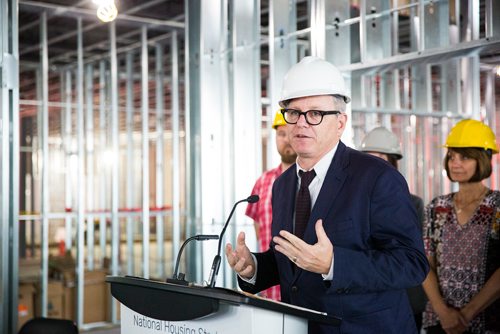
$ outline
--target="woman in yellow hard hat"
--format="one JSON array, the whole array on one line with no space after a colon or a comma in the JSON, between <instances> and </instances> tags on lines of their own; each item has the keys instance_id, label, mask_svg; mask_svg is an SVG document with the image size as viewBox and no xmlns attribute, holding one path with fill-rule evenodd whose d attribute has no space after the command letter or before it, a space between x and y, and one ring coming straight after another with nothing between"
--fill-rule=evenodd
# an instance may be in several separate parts
<instances>
[{"instance_id":1,"label":"woman in yellow hard hat","mask_svg":"<svg viewBox=\"0 0 500 334\"><path fill-rule=\"evenodd\" d=\"M492 155L498 153L498 148L493 131L484 123L474 120L466 119L456 124L449 134L445 145L447 152L444 161L444 167L450 180L459 184L458 192L436 197L426 207L424 221L424 242L431 269L423 285L429 300L424 314L423 327L427 329L427 333L500 333L500 192L488 189L481 181L490 177L492 170Z\"/></svg>"}]
</instances>

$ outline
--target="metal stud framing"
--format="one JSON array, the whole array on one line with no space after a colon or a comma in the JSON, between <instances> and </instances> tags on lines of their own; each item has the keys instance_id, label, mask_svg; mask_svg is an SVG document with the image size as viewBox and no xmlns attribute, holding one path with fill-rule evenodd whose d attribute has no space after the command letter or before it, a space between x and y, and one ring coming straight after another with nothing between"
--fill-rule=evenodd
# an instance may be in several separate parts
<instances>
[{"instance_id":1,"label":"metal stud framing","mask_svg":"<svg viewBox=\"0 0 500 334\"><path fill-rule=\"evenodd\" d=\"M149 114L148 76L148 61L147 28L143 25L141 35L141 94L141 105L142 139L142 212L141 216L143 248L142 251L142 256L143 276L148 279L150 275L149 264L149 256L150 252L149 237L150 235L149 190Z\"/></svg>"},{"instance_id":2,"label":"metal stud framing","mask_svg":"<svg viewBox=\"0 0 500 334\"><path fill-rule=\"evenodd\" d=\"M111 166L111 275L117 275L120 273L119 268L119 260L118 255L120 244L120 235L118 211L119 205L119 197L118 175L119 169L117 161L119 156L118 106L118 65L116 47L116 27L113 21L109 26L110 46L109 54L110 64L110 102L111 118L110 122L111 134L111 151L113 155ZM117 307L116 303L112 303L111 312L113 322L117 321Z\"/></svg>"},{"instance_id":3,"label":"metal stud framing","mask_svg":"<svg viewBox=\"0 0 500 334\"><path fill-rule=\"evenodd\" d=\"M180 136L180 109L179 92L180 88L179 81L179 68L178 35L176 31L173 31L171 38L171 75L172 99L171 111L172 109L172 184L172 249L171 258L175 259L180 247L181 233L181 180L180 182L181 175ZM175 265L173 261L171 261L173 267Z\"/></svg>"},{"instance_id":4,"label":"metal stud framing","mask_svg":"<svg viewBox=\"0 0 500 334\"><path fill-rule=\"evenodd\" d=\"M18 105L19 97L19 83L17 67L19 62L18 47L18 38L17 1L13 0L0 1L0 259L2 266L0 273L0 333L15 333L17 329L18 261L18 229L19 163L19 109Z\"/></svg>"},{"instance_id":5,"label":"metal stud framing","mask_svg":"<svg viewBox=\"0 0 500 334\"><path fill-rule=\"evenodd\" d=\"M232 99L232 107L228 110L226 126L229 130L226 142L233 143L223 167L227 168L224 175L231 175L233 182L225 184L225 211L229 211L229 209L235 201L247 197L253 186L254 180L259 176L258 172L262 165L262 151L260 145L254 145L262 139L261 128L261 114L257 111L263 109L260 100L261 95L260 58L260 0L235 2L232 7L232 60L232 87L230 87ZM228 230L230 240L234 243L238 231L243 230L253 232L253 225L248 226L243 220L241 215L237 215L231 223L232 228ZM223 267L225 275L219 279L221 285L235 284L233 272L225 261ZM250 243L253 238L247 239Z\"/></svg>"},{"instance_id":6,"label":"metal stud framing","mask_svg":"<svg viewBox=\"0 0 500 334\"><path fill-rule=\"evenodd\" d=\"M49 169L47 163L49 155L48 147L48 60L47 37L47 16L45 12L41 14L40 25L40 32L41 48L40 52L41 62L41 83L40 87L41 91L41 112L39 115L41 127L41 133L42 171L41 183L42 191L41 202L42 232L41 248L42 268L42 282L41 315L47 317L47 299L48 277L48 266L49 240L48 236L49 220L48 216L49 210L49 181L48 183Z\"/></svg>"},{"instance_id":7,"label":"metal stud framing","mask_svg":"<svg viewBox=\"0 0 500 334\"><path fill-rule=\"evenodd\" d=\"M234 201L247 196L255 179L263 169L274 167L278 162L271 122L277 108L282 79L288 68L304 55L320 55L338 65L349 83L353 100L343 141L356 146L367 131L378 125L385 125L399 135L405 148L400 167L412 191L428 202L432 197L451 190L453 186L442 172L443 142L449 129L459 118L470 117L483 120L498 132L499 116L495 102L495 66L483 63L482 54L500 50L499 1L484 0L484 21L480 16L480 0L458 1L452 13L448 1L424 0L404 1L360 0L357 15L350 1L311 1L269 0L269 35L261 35L261 1L231 2L225 0L193 1L185 4L185 23L136 17L133 10L118 17L119 22L132 22L141 28L117 36L116 23L110 23L108 40L84 46L85 35L98 25L94 23L83 26L83 19L95 14L80 9L20 0L22 6L43 8L55 15L78 16L74 31L48 39L51 18L43 13L37 21L24 26L40 25L40 43L23 51L41 50L37 64L21 64L21 68L36 72L37 101L21 100L21 106L32 105L36 111L37 126L30 144L33 152L32 202L30 214L18 215L17 191L19 182L19 99L16 0L0 1L0 144L0 212L1 216L0 255L4 266L0 276L0 333L16 332L17 264L18 220L31 221L42 259L42 315L47 315L47 301L49 238L58 221L66 228L65 247L75 252L77 259L77 323L84 329L83 298L85 269L102 268L105 258L110 258L110 270L113 275L169 276L182 238L201 233L218 234ZM57 148L49 131L49 117L54 109L60 113L63 164L66 171L61 191L65 212L59 212L52 206L51 197L57 191L52 183L51 158ZM183 259L188 280L200 283L207 279L216 242L190 246ZM52 73L48 50L58 43L75 35L78 41L76 48L52 59L77 56L76 64L56 69L60 84L61 101L48 100ZM240 207L227 237L233 241L235 232L253 228L242 220L243 211ZM234 275L223 267L216 283L229 287L235 287ZM269 70L266 97L261 97L261 64ZM500 180L497 158L489 186L498 190ZM89 57L86 52L97 46L109 46L109 52ZM267 137L266 166L262 164L260 141L263 135ZM116 303L112 303L110 322L118 323ZM270 58L261 60L261 46L266 43ZM158 26L171 31L158 35L148 32ZM150 111L149 94L155 93L155 113ZM170 89L171 105L165 105L164 93ZM134 40L130 45L118 47L125 40ZM180 58L180 47L184 47L185 59ZM99 232L93 229L95 220L99 222ZM307 24L298 15L305 12ZM156 209L150 210L150 195ZM170 198L172 210L164 210L168 203ZM153 0L135 9L151 4ZM183 208L187 210L185 222Z\"/></svg>"},{"instance_id":8,"label":"metal stud framing","mask_svg":"<svg viewBox=\"0 0 500 334\"><path fill-rule=\"evenodd\" d=\"M76 292L77 297L76 322L80 328L83 324L83 317L84 295L83 291L84 285L84 252L85 210L85 197L86 191L84 182L85 178L84 161L85 161L84 136L84 80L83 48L82 18L77 18L77 50L78 52L77 59L76 92L77 100L76 122L77 126L76 137L77 147L77 179L76 183L77 195L76 209L77 219L77 242L76 263L77 287Z\"/></svg>"},{"instance_id":9,"label":"metal stud framing","mask_svg":"<svg viewBox=\"0 0 500 334\"><path fill-rule=\"evenodd\" d=\"M150 275L149 261L154 262L156 276L163 277L171 273L173 264L167 248L163 248L163 242L171 242L176 251L181 241L182 191L179 169L182 165L179 86L182 75L179 71L178 35L175 30L183 27L184 23L162 21L142 23L173 27L173 32L148 39L146 24L140 29L139 41L118 50L115 23L109 25L109 53L100 57L86 58L86 51L93 47L84 45L84 34L96 27L91 25L83 26L82 17L77 18L74 31L48 40L49 18L44 12L36 22L40 27L40 60L36 67L37 100L22 100L21 105L33 105L37 111L38 127L33 134L34 170L34 206L29 207L33 212L19 216L22 221L40 221L40 232L32 232L31 248L36 251L36 243L41 243L42 266L41 285L41 315L47 316L49 242L60 220L66 232L63 246L76 254L76 322L81 329L94 326L84 323L84 279L86 270L102 268L106 258L110 258L110 271L112 275L131 274ZM17 146L18 131L4 135L4 128L18 130L17 91L17 61L9 52L17 53L17 41L8 40L5 33L13 31L17 37L17 27L15 11L2 1L2 55L2 127L2 167L2 218L3 235L16 236L4 222L17 221L17 202L8 203L7 198L17 198ZM163 176L165 163L159 164L153 178L158 181L154 215L157 222L156 236L150 234L150 197L149 153L151 133L155 132L149 126L149 85L152 78L149 72L150 57L148 48L154 42L157 47L157 64L156 91L158 125L156 129L157 155L159 163L165 160L167 138L172 138L172 149L174 160L173 187L169 192L173 193L173 240L167 240L162 229L166 226L169 213L165 201ZM58 60L63 56L49 58L49 46L76 35L77 44L74 52L67 53L77 57L77 63L58 70L61 102L50 100L49 93L53 69L49 61ZM10 312L17 301L17 269L8 271L10 276L0 281L14 294L1 299L9 302L9 309L2 308L1 324L16 329L17 313ZM135 159L137 136L135 129L134 92L139 81L141 94L141 128L140 143L142 157L137 164ZM163 102L166 81L171 83L172 136L165 135L164 130L166 111ZM64 178L58 182L64 188L59 190L51 182L54 177L51 156L63 155ZM53 145L53 134L49 132L49 119L53 110L59 110L61 146ZM138 217L141 221L142 246L141 273L136 273L134 247L137 236L136 225ZM126 218L127 262L129 267L124 270L120 258L120 225L122 217ZM126 131L120 130L120 80L126 77ZM163 72L163 52L167 41L171 49L171 78L167 80ZM1 238L2 254L17 266L17 253L3 247L11 242ZM64 212L59 212L50 203L56 192L62 193ZM140 80L135 80L133 53L140 49ZM156 250L157 258L150 260L151 239L155 237L160 246ZM120 72L119 55L126 52L126 71ZM117 323L116 303L111 303L111 322ZM133 196L137 186L136 179L142 187L141 196ZM126 188L120 193L120 183L126 179ZM120 154L130 163L120 165ZM99 230L94 230L94 221L99 222ZM142 20L124 16L124 20ZM65 10L59 10L56 15L64 15ZM137 34L129 33L127 38L133 38ZM142 177L136 173L139 169L143 171ZM4 92L8 92L8 99L4 99ZM25 2L29 7L38 5ZM2 328L2 332L15 332ZM122 137L128 143L123 146ZM55 152L59 146L62 152ZM76 239L73 233L76 226Z\"/></svg>"},{"instance_id":10,"label":"metal stud framing","mask_svg":"<svg viewBox=\"0 0 500 334\"><path fill-rule=\"evenodd\" d=\"M286 72L293 64L297 62L298 53L297 46L297 36L293 34L297 23L296 0L274 0L269 2L269 19L270 25L268 30L269 34L268 40L269 56L269 79L267 95L269 98L267 132L271 134L268 139L267 144L266 160L268 161L268 167L277 166L280 161L279 157L276 153L275 144L275 135L272 129L272 125L274 114L277 110L278 106L279 95L281 90L281 84Z\"/></svg>"},{"instance_id":11,"label":"metal stud framing","mask_svg":"<svg viewBox=\"0 0 500 334\"><path fill-rule=\"evenodd\" d=\"M157 116L156 121L156 193L155 206L158 208L162 207L164 200L164 145L164 122L163 111L164 105L163 100L164 96L163 92L164 88L163 83L163 78L164 74L163 69L163 47L157 43L155 51L156 55L155 59L156 65L155 71L156 73L155 79L156 83L156 112ZM164 262L165 262L164 253L164 217L161 215L156 215L157 258L159 263L156 275L158 277L165 277Z\"/></svg>"}]
</instances>

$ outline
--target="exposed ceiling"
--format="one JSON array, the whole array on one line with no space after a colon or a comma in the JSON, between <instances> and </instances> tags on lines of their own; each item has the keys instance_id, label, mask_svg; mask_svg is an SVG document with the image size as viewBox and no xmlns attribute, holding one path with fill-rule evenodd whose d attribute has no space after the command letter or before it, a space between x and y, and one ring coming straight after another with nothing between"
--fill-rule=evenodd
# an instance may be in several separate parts
<instances>
[{"instance_id":1,"label":"exposed ceiling","mask_svg":"<svg viewBox=\"0 0 500 334\"><path fill-rule=\"evenodd\" d=\"M78 21L81 17L82 31L83 59L84 65L93 64L93 73L94 105L99 105L99 60L109 60L110 48L110 25L102 22L96 17L97 6L90 0L73 1L68 0L27 1L19 0L19 43L20 65L20 114L22 118L37 115L40 90L37 91L37 72L41 64L40 47L41 43L42 15L46 12L47 32L47 44L49 67L49 99L50 131L60 131L64 98L63 93L64 82L63 73L68 69L72 74L72 102L74 107L76 102L75 75L77 60ZM183 63L184 0L117 0L118 18L115 22L116 36L116 44L119 72L125 72L126 54L130 51L134 54L133 67L134 76L133 101L135 111L140 110L141 100L141 88L140 83L141 65L140 52L142 27L147 26L150 80L155 72L155 45L161 45L163 49L164 91L164 105L167 110L170 106L170 91L169 87L170 63L168 57L172 32L177 31L180 54L178 58L181 72ZM150 127L154 130L156 97L154 79L149 83ZM119 107L125 107L126 95L125 79L122 74L119 78ZM124 128L125 120L122 116L120 122ZM140 122L134 122L139 128Z\"/></svg>"},{"instance_id":2,"label":"exposed ceiling","mask_svg":"<svg viewBox=\"0 0 500 334\"><path fill-rule=\"evenodd\" d=\"M85 64L94 64L94 95L99 96L99 83L98 60L109 60L110 38L109 24L100 22L96 16L96 6L92 0L47 0L41 1L19 0L19 36L21 117L31 116L37 114L37 104L40 99L37 95L37 72L40 62L40 37L42 12L47 14L47 39L49 66L49 102L63 102L61 73L66 69L74 71L77 63L77 34L78 19L81 18L82 28L83 60ZM184 0L115 0L120 15L116 21L116 43L119 66L123 73L125 66L125 56L128 51L134 51L134 106L139 110L141 103L140 75L141 71L140 54L141 28L146 24L149 43L149 65L150 79L155 73L155 44L161 44L164 49L165 94L164 99L165 110L170 108L169 72L170 37L173 31L179 31L179 63L181 74L183 70L184 16L185 5ZM399 21L399 49L403 52L408 52L410 45L408 17L400 14ZM308 28L308 1L298 0L297 5L297 30ZM483 53L481 63L490 67L500 62L500 50L496 48ZM261 0L261 34L266 34L268 22L268 0ZM266 64L268 59L266 42L261 47L262 71L262 84L266 83L268 70ZM156 99L154 81L150 81L149 90L149 102L151 113L154 114ZM121 75L119 84L120 90L120 106L124 108L126 99L125 78ZM351 17L359 16L359 11L357 6L351 6ZM480 19L484 19L484 1L480 1ZM482 21L480 34L484 37L484 22ZM51 110L63 109L56 104ZM151 128L154 128L154 118L151 118ZM94 99L95 106L99 103L98 99ZM168 110L165 115L168 121ZM55 129L60 125L54 124Z\"/></svg>"},{"instance_id":3,"label":"exposed ceiling","mask_svg":"<svg viewBox=\"0 0 500 334\"><path fill-rule=\"evenodd\" d=\"M71 65L76 63L77 27L77 18L82 17L83 44L86 59L96 59L109 51L109 25L98 20L96 16L96 5L90 0L84 0L77 2L69 0L29 1L20 0L19 5L19 45L21 60L27 62L38 62L39 57L40 27L40 18L43 12L47 12L47 35L50 65L55 66ZM148 29L148 39L160 38L173 30L183 30L184 24L184 0L151 0L147 1L135 0L118 0L117 5L120 17L116 21L117 49L129 46L138 41L137 37L140 33L140 29L146 22Z\"/></svg>"}]
</instances>

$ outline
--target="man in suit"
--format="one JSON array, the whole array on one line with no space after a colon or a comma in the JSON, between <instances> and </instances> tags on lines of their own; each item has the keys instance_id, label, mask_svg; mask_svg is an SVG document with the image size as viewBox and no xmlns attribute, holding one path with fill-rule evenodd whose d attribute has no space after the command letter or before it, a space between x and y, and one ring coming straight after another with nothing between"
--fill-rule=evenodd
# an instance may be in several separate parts
<instances>
[{"instance_id":1,"label":"man in suit","mask_svg":"<svg viewBox=\"0 0 500 334\"><path fill-rule=\"evenodd\" d=\"M226 244L226 255L229 264L238 275L239 285L243 290L254 293L280 283L282 301L326 313L342 319L339 327L313 322L309 323L309 333L417 333L405 289L420 284L425 278L429 268L424 252L416 215L405 180L398 171L379 159L346 147L340 140L347 123L346 105L350 100L341 74L333 65L317 57L305 57L302 61L292 67L285 76L280 101L284 118L288 125L290 142L298 156L296 164L283 173L274 183L272 198L273 215L272 232L273 237L269 251L251 254L245 243L245 233L239 233L235 247Z\"/></svg>"}]
</instances>

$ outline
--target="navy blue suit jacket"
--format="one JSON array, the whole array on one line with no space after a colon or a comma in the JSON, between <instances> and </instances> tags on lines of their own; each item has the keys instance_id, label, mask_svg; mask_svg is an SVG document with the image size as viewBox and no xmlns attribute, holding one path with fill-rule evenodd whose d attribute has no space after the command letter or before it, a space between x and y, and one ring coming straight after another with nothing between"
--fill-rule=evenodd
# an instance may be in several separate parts
<instances>
[{"instance_id":1,"label":"navy blue suit jacket","mask_svg":"<svg viewBox=\"0 0 500 334\"><path fill-rule=\"evenodd\" d=\"M382 160L349 148L340 142L312 211L303 240L309 244L317 243L315 224L318 219L323 219L323 226L334 247L334 268L333 281L324 281L321 275L299 269L286 257L274 249L274 242L266 253L255 253L259 265L255 286L239 279L239 286L246 291L255 293L280 283L282 301L330 314L343 319L339 328L316 323L309 323L309 333L416 333L413 317L405 289L420 284L425 278L429 269L415 209L410 197L405 179L397 170ZM293 233L293 219L297 182L295 164L282 174L274 183L272 201L273 212L272 235L278 235L280 230L286 230Z\"/></svg>"}]
</instances>

